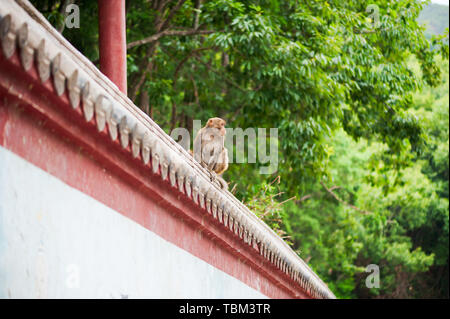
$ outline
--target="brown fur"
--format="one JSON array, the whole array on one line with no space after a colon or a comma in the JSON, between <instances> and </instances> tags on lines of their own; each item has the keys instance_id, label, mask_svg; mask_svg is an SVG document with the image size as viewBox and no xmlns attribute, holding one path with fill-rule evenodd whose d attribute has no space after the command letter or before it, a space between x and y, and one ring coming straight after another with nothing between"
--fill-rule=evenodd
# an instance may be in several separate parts
<instances>
[{"instance_id":1,"label":"brown fur","mask_svg":"<svg viewBox=\"0 0 450 319\"><path fill-rule=\"evenodd\" d=\"M191 152L196 160L203 166L208 168L211 171L219 175L223 174L228 168L228 155L227 150L224 146L226 132L225 125L226 123L223 119L215 117L216 118L210 118L205 126L198 133L194 141L194 152Z\"/></svg>"}]
</instances>

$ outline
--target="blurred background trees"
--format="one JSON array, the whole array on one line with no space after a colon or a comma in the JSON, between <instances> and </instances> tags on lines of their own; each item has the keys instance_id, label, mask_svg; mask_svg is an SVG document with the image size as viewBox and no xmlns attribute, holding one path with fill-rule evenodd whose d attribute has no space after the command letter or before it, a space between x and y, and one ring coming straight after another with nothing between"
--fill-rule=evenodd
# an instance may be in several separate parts
<instances>
[{"instance_id":1,"label":"blurred background trees","mask_svg":"<svg viewBox=\"0 0 450 319\"><path fill-rule=\"evenodd\" d=\"M340 298L448 298L448 255L449 243L448 184L449 156L448 7L408 0L392 1L293 1L269 0L249 1L227 0L127 0L128 67L129 97L169 134L174 127L185 127L192 131L192 120L218 116L226 119L230 127L279 128L279 163L277 172L269 176L259 174L258 163L232 164L225 176L235 194L284 238ZM98 26L96 1L32 0L33 4L53 23L74 46L98 66ZM73 2L79 5L81 12L81 29L62 28L65 6ZM380 266L380 289L369 289L365 287L366 267L369 263Z\"/></svg>"}]
</instances>

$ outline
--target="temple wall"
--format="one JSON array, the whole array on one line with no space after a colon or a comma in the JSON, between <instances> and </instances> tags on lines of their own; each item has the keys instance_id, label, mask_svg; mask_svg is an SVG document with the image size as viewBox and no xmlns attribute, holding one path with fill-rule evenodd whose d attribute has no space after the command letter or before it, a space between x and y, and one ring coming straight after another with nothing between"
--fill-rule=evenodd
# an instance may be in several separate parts
<instances>
[{"instance_id":1,"label":"temple wall","mask_svg":"<svg viewBox=\"0 0 450 319\"><path fill-rule=\"evenodd\" d=\"M263 294L169 242L96 200L77 190L0 146L0 298L188 298L265 298Z\"/></svg>"},{"instance_id":2,"label":"temple wall","mask_svg":"<svg viewBox=\"0 0 450 319\"><path fill-rule=\"evenodd\" d=\"M210 173L135 105L89 61L67 42L27 0L1 0L0 5L0 22L2 29L0 36L0 298L68 298L72 297L99 298L336 298L326 285L282 239L232 194L210 179Z\"/></svg>"}]
</instances>

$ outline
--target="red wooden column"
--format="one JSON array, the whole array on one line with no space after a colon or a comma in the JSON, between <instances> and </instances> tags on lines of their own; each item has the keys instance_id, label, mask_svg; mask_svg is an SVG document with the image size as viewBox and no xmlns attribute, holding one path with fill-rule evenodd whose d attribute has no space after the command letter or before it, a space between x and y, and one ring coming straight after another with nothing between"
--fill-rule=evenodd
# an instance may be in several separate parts
<instances>
[{"instance_id":1,"label":"red wooden column","mask_svg":"<svg viewBox=\"0 0 450 319\"><path fill-rule=\"evenodd\" d=\"M125 7L125 0L98 0L99 16L99 39L100 61L100 70L113 82L114 82L123 93L127 94L127 72L126 49L126 30Z\"/></svg>"}]
</instances>

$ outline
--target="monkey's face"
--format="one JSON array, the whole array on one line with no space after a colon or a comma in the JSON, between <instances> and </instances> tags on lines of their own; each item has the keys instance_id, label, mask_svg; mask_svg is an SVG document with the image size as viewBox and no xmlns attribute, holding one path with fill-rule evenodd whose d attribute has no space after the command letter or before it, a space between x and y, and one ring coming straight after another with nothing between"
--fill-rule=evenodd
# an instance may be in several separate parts
<instances>
[{"instance_id":1,"label":"monkey's face","mask_svg":"<svg viewBox=\"0 0 450 319\"><path fill-rule=\"evenodd\" d=\"M217 118L210 118L207 123L207 127L210 128L214 128L219 130L221 136L225 136L226 132L225 126L226 122L225 120L215 117Z\"/></svg>"}]
</instances>

